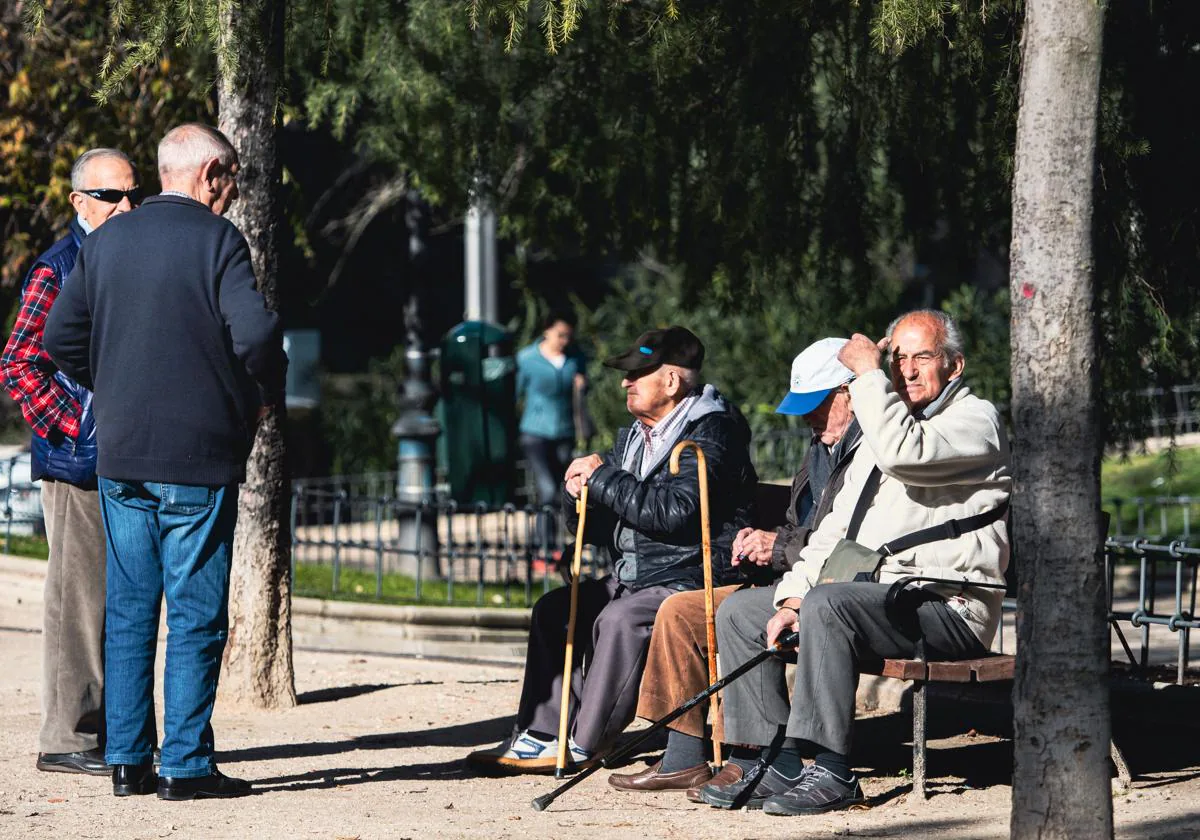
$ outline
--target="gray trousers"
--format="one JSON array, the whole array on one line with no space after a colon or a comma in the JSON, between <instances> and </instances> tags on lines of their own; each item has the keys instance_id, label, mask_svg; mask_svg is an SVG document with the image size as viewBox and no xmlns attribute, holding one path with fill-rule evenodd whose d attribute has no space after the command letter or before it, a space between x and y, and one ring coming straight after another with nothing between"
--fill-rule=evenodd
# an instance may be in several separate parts
<instances>
[{"instance_id":1,"label":"gray trousers","mask_svg":"<svg viewBox=\"0 0 1200 840\"><path fill-rule=\"evenodd\" d=\"M611 575L599 580L581 580L579 587L569 710L574 739L581 747L594 751L609 745L635 717L639 688L655 617L662 602L677 590L662 585L634 591L618 583ZM545 594L533 607L523 688L516 723L518 730L530 729L558 735L569 606L569 587L562 587Z\"/></svg>"},{"instance_id":2,"label":"gray trousers","mask_svg":"<svg viewBox=\"0 0 1200 840\"><path fill-rule=\"evenodd\" d=\"M925 636L925 658L947 660L983 656L987 651L962 618L937 594L912 587L903 594L898 613L912 617L907 627L895 629L883 610L888 584L842 583L816 586L804 598L800 609L796 675L790 703L784 676L784 660L774 657L724 689L725 737L729 743L766 746L782 732L792 738L808 740L836 753L850 754L860 664L887 658L912 658L919 635ZM775 587L741 590L728 597L718 610L716 625L723 674L728 673L765 648L765 625L774 613Z\"/></svg>"},{"instance_id":3,"label":"gray trousers","mask_svg":"<svg viewBox=\"0 0 1200 840\"><path fill-rule=\"evenodd\" d=\"M103 635L105 610L106 551L97 490L85 490L63 481L43 480L42 499L49 549L44 598L42 723L39 739L39 753L63 753L85 751L98 748L103 720Z\"/></svg>"}]
</instances>

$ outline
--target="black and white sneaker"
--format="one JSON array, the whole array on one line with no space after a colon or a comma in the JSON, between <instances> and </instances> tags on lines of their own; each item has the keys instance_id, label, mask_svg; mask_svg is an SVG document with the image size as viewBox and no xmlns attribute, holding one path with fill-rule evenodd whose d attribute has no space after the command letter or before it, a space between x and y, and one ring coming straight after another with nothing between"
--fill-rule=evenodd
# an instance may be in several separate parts
<instances>
[{"instance_id":1,"label":"black and white sneaker","mask_svg":"<svg viewBox=\"0 0 1200 840\"><path fill-rule=\"evenodd\" d=\"M813 815L846 808L863 803L865 799L857 777L853 776L848 780L844 780L822 767L811 765L802 773L798 784L786 791L769 796L762 805L763 813L774 815Z\"/></svg>"},{"instance_id":2,"label":"black and white sneaker","mask_svg":"<svg viewBox=\"0 0 1200 840\"><path fill-rule=\"evenodd\" d=\"M804 776L789 779L760 759L739 781L726 785L717 785L709 784L700 788L699 794L702 800L711 806L729 810L743 808L750 810L759 810L770 797L789 791Z\"/></svg>"}]
</instances>

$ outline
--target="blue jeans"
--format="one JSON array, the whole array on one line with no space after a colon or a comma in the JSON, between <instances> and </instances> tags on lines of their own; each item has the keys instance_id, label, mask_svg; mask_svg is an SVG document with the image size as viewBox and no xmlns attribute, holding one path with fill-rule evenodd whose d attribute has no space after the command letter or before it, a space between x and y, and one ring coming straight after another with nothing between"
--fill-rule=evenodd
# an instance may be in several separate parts
<instances>
[{"instance_id":1,"label":"blue jeans","mask_svg":"<svg viewBox=\"0 0 1200 840\"><path fill-rule=\"evenodd\" d=\"M164 736L161 746L161 776L176 778L200 778L213 772L214 741L210 722L228 626L227 603L233 535L237 511L238 486L208 487L99 478L99 485L107 548L107 589L105 633L105 699L107 730L106 761L110 764L138 765L150 762L154 741L153 688L160 606L165 593L168 631L164 680Z\"/></svg>"}]
</instances>

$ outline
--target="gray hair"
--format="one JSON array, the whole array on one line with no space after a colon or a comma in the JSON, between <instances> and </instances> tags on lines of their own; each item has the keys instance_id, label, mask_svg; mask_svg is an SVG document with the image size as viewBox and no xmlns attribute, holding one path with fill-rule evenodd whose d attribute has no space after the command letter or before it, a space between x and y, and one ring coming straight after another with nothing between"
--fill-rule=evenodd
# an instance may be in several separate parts
<instances>
[{"instance_id":1,"label":"gray hair","mask_svg":"<svg viewBox=\"0 0 1200 840\"><path fill-rule=\"evenodd\" d=\"M133 169L132 163L126 154L115 148L100 147L87 150L77 158L71 169L71 187L73 191L80 191L85 189L85 177L86 169L92 161L103 158L114 158L123 161Z\"/></svg>"},{"instance_id":2,"label":"gray hair","mask_svg":"<svg viewBox=\"0 0 1200 840\"><path fill-rule=\"evenodd\" d=\"M701 375L699 369L687 368L675 365L663 365L676 371L679 377L682 388L682 393L685 395L690 393L696 389L701 383Z\"/></svg>"},{"instance_id":3,"label":"gray hair","mask_svg":"<svg viewBox=\"0 0 1200 840\"><path fill-rule=\"evenodd\" d=\"M890 344L895 328L902 322L911 318L924 319L931 322L935 329L935 339L946 356L948 361L952 361L957 358L965 358L963 341L961 332L955 320L948 314L940 310L922 309L908 312L901 315L892 321L887 330L886 336Z\"/></svg>"},{"instance_id":4,"label":"gray hair","mask_svg":"<svg viewBox=\"0 0 1200 840\"><path fill-rule=\"evenodd\" d=\"M165 176L197 170L209 160L216 157L222 166L228 167L237 162L237 152L226 136L215 128L199 123L188 123L176 127L168 132L160 142L157 153L159 174Z\"/></svg>"}]
</instances>

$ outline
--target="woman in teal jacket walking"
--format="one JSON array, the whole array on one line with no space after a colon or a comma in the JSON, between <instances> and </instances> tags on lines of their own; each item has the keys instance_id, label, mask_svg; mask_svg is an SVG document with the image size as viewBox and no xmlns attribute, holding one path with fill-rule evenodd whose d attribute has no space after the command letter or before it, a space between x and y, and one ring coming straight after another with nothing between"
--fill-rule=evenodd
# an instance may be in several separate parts
<instances>
[{"instance_id":1,"label":"woman in teal jacket walking","mask_svg":"<svg viewBox=\"0 0 1200 840\"><path fill-rule=\"evenodd\" d=\"M558 505L566 468L571 459L577 435L575 406L582 398L587 383L585 358L572 343L575 324L573 316L560 312L552 312L542 321L542 337L517 353L517 396L525 401L519 429L521 448L534 475L539 509L537 535L543 557L551 556L557 549L553 512L545 509Z\"/></svg>"}]
</instances>

